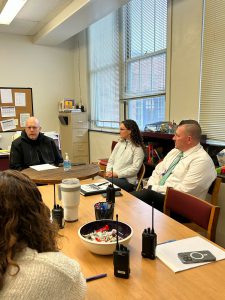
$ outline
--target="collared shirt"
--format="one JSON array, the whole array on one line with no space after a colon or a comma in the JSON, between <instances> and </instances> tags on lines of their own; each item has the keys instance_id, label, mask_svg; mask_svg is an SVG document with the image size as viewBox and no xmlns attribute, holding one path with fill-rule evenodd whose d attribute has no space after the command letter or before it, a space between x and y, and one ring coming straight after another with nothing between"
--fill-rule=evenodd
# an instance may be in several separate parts
<instances>
[{"instance_id":1,"label":"collared shirt","mask_svg":"<svg viewBox=\"0 0 225 300\"><path fill-rule=\"evenodd\" d=\"M170 175L163 186L159 186L159 182L163 175L164 175L171 164L180 151L175 148L170 151L165 157L163 161L158 164L153 172L151 177L149 178L147 186L151 185L153 190L160 193L165 194L167 187L171 187L175 189L183 192L188 193L200 198L205 199L206 195L211 184L217 176L214 164L210 157L200 144L199 144L194 147L183 153L183 156Z\"/></svg>"},{"instance_id":2,"label":"collared shirt","mask_svg":"<svg viewBox=\"0 0 225 300\"><path fill-rule=\"evenodd\" d=\"M138 147L133 144L130 140L120 140L116 145L108 161L106 171L111 171L112 167L113 168L113 172L117 172L118 178L127 178L128 182L132 184L135 184L137 178L137 174L140 169L144 159L144 152L141 146Z\"/></svg>"}]
</instances>

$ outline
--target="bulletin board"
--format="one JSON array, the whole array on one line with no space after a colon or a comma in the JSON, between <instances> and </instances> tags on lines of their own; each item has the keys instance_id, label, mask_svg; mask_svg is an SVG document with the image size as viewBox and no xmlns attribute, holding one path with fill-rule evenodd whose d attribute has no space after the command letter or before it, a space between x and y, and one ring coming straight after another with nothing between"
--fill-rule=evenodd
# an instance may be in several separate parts
<instances>
[{"instance_id":1,"label":"bulletin board","mask_svg":"<svg viewBox=\"0 0 225 300\"><path fill-rule=\"evenodd\" d=\"M20 88L4 87L0 87L0 132L19 131L24 129L26 121L30 116L33 116L33 109L32 88Z\"/></svg>"}]
</instances>

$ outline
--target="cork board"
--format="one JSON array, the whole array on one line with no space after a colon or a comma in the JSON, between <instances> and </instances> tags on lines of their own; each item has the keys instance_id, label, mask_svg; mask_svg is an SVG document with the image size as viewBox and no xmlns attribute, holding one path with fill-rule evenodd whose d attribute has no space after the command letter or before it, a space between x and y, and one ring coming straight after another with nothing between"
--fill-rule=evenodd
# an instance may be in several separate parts
<instances>
[{"instance_id":1,"label":"cork board","mask_svg":"<svg viewBox=\"0 0 225 300\"><path fill-rule=\"evenodd\" d=\"M19 131L25 129L25 123L28 118L33 115L33 111L32 88L20 88L0 87L0 132Z\"/></svg>"}]
</instances>

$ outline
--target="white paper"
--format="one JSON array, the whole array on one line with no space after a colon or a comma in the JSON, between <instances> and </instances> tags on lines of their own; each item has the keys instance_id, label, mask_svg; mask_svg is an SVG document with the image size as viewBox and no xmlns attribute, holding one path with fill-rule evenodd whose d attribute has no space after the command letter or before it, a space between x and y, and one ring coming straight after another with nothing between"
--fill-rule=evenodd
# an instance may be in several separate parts
<instances>
[{"instance_id":1,"label":"white paper","mask_svg":"<svg viewBox=\"0 0 225 300\"><path fill-rule=\"evenodd\" d=\"M14 119L7 119L9 120L4 120L0 122L1 123L2 131L7 131L16 129L15 122L14 124Z\"/></svg>"},{"instance_id":2,"label":"white paper","mask_svg":"<svg viewBox=\"0 0 225 300\"><path fill-rule=\"evenodd\" d=\"M28 113L21 113L20 116L20 127L26 127L26 122L27 120L30 116L30 114Z\"/></svg>"},{"instance_id":3,"label":"white paper","mask_svg":"<svg viewBox=\"0 0 225 300\"><path fill-rule=\"evenodd\" d=\"M224 251L200 236L195 236L197 237L188 238L172 242L159 245L156 248L156 256L166 264L170 268L175 272L177 272L201 266L205 264L212 263L217 263L215 262L196 263L190 264L183 264L178 257L178 253L181 252L199 251L204 250L208 250L215 256L217 261L225 259L225 251Z\"/></svg>"},{"instance_id":4,"label":"white paper","mask_svg":"<svg viewBox=\"0 0 225 300\"><path fill-rule=\"evenodd\" d=\"M1 116L4 117L15 117L16 115L15 107L7 106L2 106L1 109Z\"/></svg>"},{"instance_id":5,"label":"white paper","mask_svg":"<svg viewBox=\"0 0 225 300\"><path fill-rule=\"evenodd\" d=\"M15 93L15 106L26 106L26 100L25 93L17 93L19 92Z\"/></svg>"},{"instance_id":6,"label":"white paper","mask_svg":"<svg viewBox=\"0 0 225 300\"><path fill-rule=\"evenodd\" d=\"M29 167L38 171L42 171L47 170L59 168L53 165L47 164L43 164L39 165L34 165Z\"/></svg>"},{"instance_id":7,"label":"white paper","mask_svg":"<svg viewBox=\"0 0 225 300\"><path fill-rule=\"evenodd\" d=\"M4 103L13 103L12 94L12 90L10 89L2 89L0 90L1 94L1 102Z\"/></svg>"}]
</instances>

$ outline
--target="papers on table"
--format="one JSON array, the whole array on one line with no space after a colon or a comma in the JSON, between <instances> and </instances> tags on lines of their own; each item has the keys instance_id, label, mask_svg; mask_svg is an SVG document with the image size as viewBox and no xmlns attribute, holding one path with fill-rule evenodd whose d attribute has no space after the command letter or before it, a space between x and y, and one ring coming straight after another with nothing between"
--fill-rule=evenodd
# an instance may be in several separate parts
<instances>
[{"instance_id":1,"label":"papers on table","mask_svg":"<svg viewBox=\"0 0 225 300\"><path fill-rule=\"evenodd\" d=\"M111 184L111 182L107 181L104 181L100 182L91 184L81 185L81 188L80 193L85 196L97 194L100 194L106 192L106 190L109 184ZM113 184L114 187L116 191L118 191L122 189Z\"/></svg>"},{"instance_id":2,"label":"papers on table","mask_svg":"<svg viewBox=\"0 0 225 300\"><path fill-rule=\"evenodd\" d=\"M168 243L161 244L156 247L156 256L161 260L171 269L175 272L177 272L197 267L208 263L210 262L201 263L183 264L178 257L178 252L188 252L193 251L208 250L215 256L217 261L225 259L225 251L224 251L208 241L203 238L199 236L195 236L197 237L188 238Z\"/></svg>"},{"instance_id":3,"label":"papers on table","mask_svg":"<svg viewBox=\"0 0 225 300\"><path fill-rule=\"evenodd\" d=\"M29 167L38 171L42 171L47 170L59 168L53 165L47 164L43 164L39 165L34 165Z\"/></svg>"}]
</instances>

